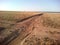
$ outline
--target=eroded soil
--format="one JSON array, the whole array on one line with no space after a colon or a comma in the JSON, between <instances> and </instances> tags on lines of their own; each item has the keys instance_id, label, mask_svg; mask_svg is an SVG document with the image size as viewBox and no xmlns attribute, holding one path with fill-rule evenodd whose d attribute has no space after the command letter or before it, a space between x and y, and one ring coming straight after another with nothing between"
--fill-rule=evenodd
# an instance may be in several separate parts
<instances>
[{"instance_id":1,"label":"eroded soil","mask_svg":"<svg viewBox=\"0 0 60 45\"><path fill-rule=\"evenodd\" d=\"M42 16L38 16L31 18L25 21L18 23L17 22L15 29L16 27L16 31L18 29L22 31L19 31L20 35L8 45L60 45L60 29L57 29L49 27L43 26L42 22L43 22ZM21 28L23 29L20 29Z\"/></svg>"},{"instance_id":2,"label":"eroded soil","mask_svg":"<svg viewBox=\"0 0 60 45\"><path fill-rule=\"evenodd\" d=\"M15 22L15 24L12 24L12 28L8 28L8 29L4 30L6 28L2 27L0 28L1 30L0 30L0 45L60 45L60 28L54 28L49 26L49 25L48 26L44 26L43 21L44 21L42 17L44 16L44 14L38 14L34 16L30 16L31 17L25 18L25 19L19 20L17 22ZM6 27L7 28L8 26ZM10 29L10 30L9 29ZM9 30L9 31L8 30ZM8 32L7 31L8 31ZM8 35L8 36L7 36Z\"/></svg>"}]
</instances>

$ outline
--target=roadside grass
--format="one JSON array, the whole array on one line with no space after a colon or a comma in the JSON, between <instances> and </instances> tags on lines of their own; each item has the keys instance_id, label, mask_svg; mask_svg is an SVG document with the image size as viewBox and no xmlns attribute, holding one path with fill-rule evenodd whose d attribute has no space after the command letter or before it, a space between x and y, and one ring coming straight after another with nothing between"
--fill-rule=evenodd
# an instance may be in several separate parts
<instances>
[{"instance_id":1,"label":"roadside grass","mask_svg":"<svg viewBox=\"0 0 60 45\"><path fill-rule=\"evenodd\" d=\"M0 19L11 21L15 21L20 20L22 19L33 15L38 14L38 12L0 12Z\"/></svg>"},{"instance_id":2,"label":"roadside grass","mask_svg":"<svg viewBox=\"0 0 60 45\"><path fill-rule=\"evenodd\" d=\"M60 29L60 15L46 15L42 17L43 21L43 25L49 27Z\"/></svg>"},{"instance_id":3,"label":"roadside grass","mask_svg":"<svg viewBox=\"0 0 60 45\"><path fill-rule=\"evenodd\" d=\"M0 11L0 27L2 27L6 28L10 30L12 28L13 30L12 26L16 24L17 21L21 21L20 20L25 18L39 13L40 12L20 12L14 11L16 12L12 11Z\"/></svg>"}]
</instances>

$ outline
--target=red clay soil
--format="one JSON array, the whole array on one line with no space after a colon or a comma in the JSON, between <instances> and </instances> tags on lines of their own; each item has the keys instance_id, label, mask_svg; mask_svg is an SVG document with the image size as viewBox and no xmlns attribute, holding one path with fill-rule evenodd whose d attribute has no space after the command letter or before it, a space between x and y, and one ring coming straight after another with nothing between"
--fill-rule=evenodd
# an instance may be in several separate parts
<instances>
[{"instance_id":1,"label":"red clay soil","mask_svg":"<svg viewBox=\"0 0 60 45\"><path fill-rule=\"evenodd\" d=\"M28 19L22 22L17 23L14 27L14 31L17 30L18 30L19 36L15 39L12 41L10 41L12 42L7 45L60 45L60 31L59 33L60 29L57 29L43 26L42 21L43 23L42 16L35 16L35 17Z\"/></svg>"}]
</instances>

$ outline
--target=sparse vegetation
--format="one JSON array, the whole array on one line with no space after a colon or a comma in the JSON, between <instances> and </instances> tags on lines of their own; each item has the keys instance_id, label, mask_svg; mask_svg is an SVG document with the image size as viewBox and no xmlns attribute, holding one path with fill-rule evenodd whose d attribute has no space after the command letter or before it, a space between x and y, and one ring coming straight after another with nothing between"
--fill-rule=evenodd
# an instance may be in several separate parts
<instances>
[{"instance_id":1,"label":"sparse vegetation","mask_svg":"<svg viewBox=\"0 0 60 45\"><path fill-rule=\"evenodd\" d=\"M25 40L24 44L22 45L58 45L59 43L54 39L48 38L50 37L39 38L35 36L33 36L30 38Z\"/></svg>"},{"instance_id":2,"label":"sparse vegetation","mask_svg":"<svg viewBox=\"0 0 60 45\"><path fill-rule=\"evenodd\" d=\"M31 16L35 14L40 14L37 12L0 12L0 19L11 21L15 21L20 20L27 17Z\"/></svg>"},{"instance_id":3,"label":"sparse vegetation","mask_svg":"<svg viewBox=\"0 0 60 45\"><path fill-rule=\"evenodd\" d=\"M53 15L53 14L48 13L48 14L43 14L43 16L41 16L43 20L42 23L44 25L41 27L42 29L40 30L39 26L42 26L37 24L37 26L35 25L32 27L33 32L32 32L34 34L34 30L36 30L39 36L38 38L36 35L33 35L33 36L26 39L25 41L23 42L23 45L60 45L60 42L58 40L56 40L57 38L56 39L54 37L52 38L52 37L49 37L50 35L57 34L59 36L60 33L59 30L57 31L57 30L53 30L53 29L60 29L60 16L59 16L60 14L59 15L58 14L55 14ZM35 20L31 21L31 23L29 22L27 23L25 22L25 25L23 26L22 24L20 27L17 29L18 26L19 26L19 24L17 24L17 21L19 22L19 21L21 21L22 19L25 19L26 17L29 17L36 14L40 14L38 12L0 12L0 36L3 35L3 39L4 39L4 37L6 37L6 39L5 40L8 40L12 36L12 37L15 37L13 35L15 35L15 36L19 35L18 30L22 30L22 32L21 35L20 35L21 39L20 39L21 41L30 35L31 33L28 34L28 32L26 32L26 29L28 29L27 31L30 31L31 32L30 30L31 30L29 26L30 26L31 23ZM46 32L44 32L45 29L43 29L43 27L47 27L47 28L49 27L49 28L51 28L51 29L49 29L49 30L47 29ZM25 38L24 38L25 33L28 34L28 35L25 36ZM38 33L38 31L37 30L41 31L41 33ZM42 35L44 35L44 36L41 36L39 34L41 34L42 33ZM2 39L1 39L2 37L0 37L0 42ZM17 27L16 27L16 24L18 25ZM15 29L17 29L16 32ZM38 22L39 24L40 22ZM24 26L26 26L26 28ZM44 34L46 34L45 36ZM38 29L35 28L38 28ZM14 31L11 31L14 30ZM8 36L8 39L7 39ZM54 15L56 15L54 16ZM54 28L52 29L52 28ZM1 32L1 31L3 31ZM49 34L47 35L47 34ZM20 43L20 42L18 41ZM24 24L24 23L23 23ZM36 27L35 27L36 26ZM15 28L16 27L16 28ZM28 27L28 28L27 28ZM29 28L29 29L28 28ZM47 31L48 30L48 31ZM53 31L52 31L53 30ZM36 33L35 33L36 34ZM47 35L47 36L46 35ZM48 35L49 35L49 36ZM57 37L57 36L56 36ZM58 37L59 38L59 37ZM54 39L53 39L54 38ZM14 42L15 43L15 42ZM13 44L12 45L13 45Z\"/></svg>"},{"instance_id":4,"label":"sparse vegetation","mask_svg":"<svg viewBox=\"0 0 60 45\"><path fill-rule=\"evenodd\" d=\"M43 25L49 27L56 28L60 29L60 15L57 15L57 17L55 17L52 15L49 16L49 15L45 16L42 17L43 21Z\"/></svg>"}]
</instances>

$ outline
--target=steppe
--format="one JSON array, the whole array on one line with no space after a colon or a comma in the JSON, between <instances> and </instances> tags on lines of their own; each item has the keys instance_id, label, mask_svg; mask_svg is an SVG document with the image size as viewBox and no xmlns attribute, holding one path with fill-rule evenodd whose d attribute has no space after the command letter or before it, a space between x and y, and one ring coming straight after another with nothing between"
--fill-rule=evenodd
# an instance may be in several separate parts
<instances>
[{"instance_id":1,"label":"steppe","mask_svg":"<svg viewBox=\"0 0 60 45\"><path fill-rule=\"evenodd\" d=\"M60 13L56 12L26 12L12 11L0 11L0 45L60 45Z\"/></svg>"}]
</instances>

